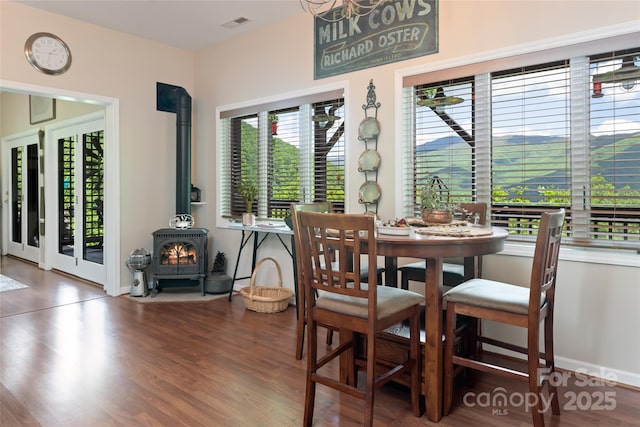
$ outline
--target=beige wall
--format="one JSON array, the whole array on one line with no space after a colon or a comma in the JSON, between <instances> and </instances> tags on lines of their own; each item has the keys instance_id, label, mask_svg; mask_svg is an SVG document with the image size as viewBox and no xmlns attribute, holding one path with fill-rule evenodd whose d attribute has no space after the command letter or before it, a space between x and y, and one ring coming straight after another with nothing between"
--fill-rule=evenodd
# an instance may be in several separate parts
<instances>
[{"instance_id":1,"label":"beige wall","mask_svg":"<svg viewBox=\"0 0 640 427\"><path fill-rule=\"evenodd\" d=\"M208 204L197 212L211 228L216 222L218 206L213 195L215 188L215 152L215 107L277 97L283 93L302 91L338 82L345 83L347 112L346 123L347 171L347 207L350 212L361 212L362 208L357 202L357 193L363 177L357 171L357 158L363 148L357 139L357 125L364 116L361 107L365 101L367 83L373 78L378 99L382 105L378 116L382 128L378 148L383 159L378 182L382 183L382 197L379 212L382 218L394 218L399 212L395 207L397 119L395 104L398 94L396 75L415 68L429 72L429 64L464 61L464 58L482 58L483 52L492 57L518 47L523 49L542 40L573 43L575 35L636 20L628 27L637 29L640 9L637 2L607 2L607 13L602 13L602 2L580 1L453 1L440 0L440 47L439 54L313 81L313 22L310 16L302 15L275 26L199 52L196 62L197 117L200 140L209 142L199 146L199 176ZM560 270L557 317L557 353L560 366L597 371L599 367L611 370L624 382L640 385L640 339L629 341L628 328L639 328L638 302L640 298L640 270L636 267L617 267L609 265L563 261ZM531 257L493 256L486 260L486 277L527 284ZM213 230L213 247L235 257L239 232L219 228ZM270 239L261 250L262 256L277 254L285 278L291 277L290 262L276 239ZM248 256L239 268L242 275L251 273ZM616 277L615 283L603 278ZM285 283L292 286L289 278Z\"/></svg>"},{"instance_id":2,"label":"beige wall","mask_svg":"<svg viewBox=\"0 0 640 427\"><path fill-rule=\"evenodd\" d=\"M100 105L69 101L60 100L56 100L56 115L55 119L34 125L30 125L29 118L29 96L23 93L5 92L0 92L0 137L4 137L34 128L44 129L44 126L104 109L104 107Z\"/></svg>"},{"instance_id":3,"label":"beige wall","mask_svg":"<svg viewBox=\"0 0 640 427\"><path fill-rule=\"evenodd\" d=\"M0 2L1 79L116 98L120 100L121 251L116 262L123 264L129 251L138 247L150 248L152 231L165 225L174 208L174 152L175 116L155 111L155 82L159 81L185 87L194 98L194 183L202 189L205 206L195 208L196 225L210 228L211 253L221 250L230 258L228 272L233 268L240 233L216 228L216 130L215 109L220 106L276 97L338 82L344 83L347 109L347 169L353 171L347 177L347 206L351 212L360 212L356 194L362 178L357 171L357 159L362 147L357 143L356 128L363 116L361 106L365 101L367 83L373 79L381 106L379 114L382 130L379 146L384 163L380 171L383 197L379 212L382 217L394 217L396 210L394 204L397 121L395 106L398 95L397 74L415 67L425 71L430 65L456 61L537 43L541 40L566 38L570 44L574 35L621 24L638 29L639 7L636 1L609 1L604 14L602 1L474 1L440 0L440 52L433 55L320 80L313 81L313 20L302 14L277 25L194 54L54 15L14 3ZM637 268L563 261L559 283L557 317L557 353L560 364L574 369L582 366L591 370L600 367L613 371L626 382L640 386L640 339L630 340L629 330L637 336L640 293ZM38 73L26 62L22 50L27 37L36 31L50 31L62 37L73 50L73 65L66 74L52 78ZM486 260L486 274L488 278L507 279L526 284L530 257L494 256ZM275 238L263 247L281 263L286 286L292 287L292 271L288 257ZM121 270L122 287L131 278L124 266ZM240 265L240 274L250 273L248 261Z\"/></svg>"},{"instance_id":4,"label":"beige wall","mask_svg":"<svg viewBox=\"0 0 640 427\"><path fill-rule=\"evenodd\" d=\"M151 232L167 225L170 217L175 214L175 114L156 111L156 81L184 87L193 97L194 83L194 53L185 51L81 22L12 2L2 1L0 5L0 78L5 81L17 82L38 87L55 89L119 100L120 146L119 166L120 180L120 252L112 262L116 263L120 272L117 278L123 287L130 283L131 275L124 263L130 251L140 247L151 248ZM70 70L61 76L49 76L38 72L27 62L23 53L25 40L32 34L41 31L51 32L61 37L71 49L73 60ZM198 138L194 129L193 138Z\"/></svg>"}]
</instances>

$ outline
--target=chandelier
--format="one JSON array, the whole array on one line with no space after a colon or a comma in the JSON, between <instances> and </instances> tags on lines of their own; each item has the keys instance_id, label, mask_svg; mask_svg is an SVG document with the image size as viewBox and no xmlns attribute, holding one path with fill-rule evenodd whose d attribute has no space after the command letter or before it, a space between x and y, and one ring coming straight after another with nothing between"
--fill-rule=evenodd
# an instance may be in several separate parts
<instances>
[{"instance_id":1,"label":"chandelier","mask_svg":"<svg viewBox=\"0 0 640 427\"><path fill-rule=\"evenodd\" d=\"M374 11L380 4L387 0L299 0L301 5L302 9L327 22L337 22L344 18L363 17ZM326 12L337 8L337 10L331 13Z\"/></svg>"}]
</instances>

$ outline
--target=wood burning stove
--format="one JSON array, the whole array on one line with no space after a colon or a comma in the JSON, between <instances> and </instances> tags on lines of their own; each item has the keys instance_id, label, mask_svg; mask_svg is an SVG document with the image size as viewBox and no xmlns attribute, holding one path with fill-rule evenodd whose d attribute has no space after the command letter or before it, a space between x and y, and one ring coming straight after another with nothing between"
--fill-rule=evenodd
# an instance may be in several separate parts
<instances>
[{"instance_id":1,"label":"wood burning stove","mask_svg":"<svg viewBox=\"0 0 640 427\"><path fill-rule=\"evenodd\" d=\"M172 280L178 285L193 285L192 281L197 280L203 295L205 295L205 280L207 273L208 260L207 249L207 238L208 230L204 228L176 229L172 228L165 228L153 232L154 247L152 264L153 272L153 285L152 292L158 292L161 288L161 280Z\"/></svg>"},{"instance_id":2,"label":"wood burning stove","mask_svg":"<svg viewBox=\"0 0 640 427\"><path fill-rule=\"evenodd\" d=\"M193 285L188 282L197 280L204 296L208 262L207 249L207 238L208 230L204 228L165 228L153 232L154 247L152 264L153 272L153 285L152 292L157 292L161 285L160 281L173 281L175 285ZM184 88L157 82L157 111L176 113L176 215L181 218L191 213L190 199L191 187L191 107L192 101L191 97ZM185 224L184 227L191 227L192 224ZM177 221L177 225L186 221Z\"/></svg>"}]
</instances>

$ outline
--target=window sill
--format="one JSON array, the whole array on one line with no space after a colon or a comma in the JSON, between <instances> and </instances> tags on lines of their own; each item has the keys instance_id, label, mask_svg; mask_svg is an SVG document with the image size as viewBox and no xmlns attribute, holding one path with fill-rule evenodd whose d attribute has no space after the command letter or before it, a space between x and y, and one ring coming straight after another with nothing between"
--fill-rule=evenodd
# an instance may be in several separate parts
<instances>
[{"instance_id":1,"label":"window sill","mask_svg":"<svg viewBox=\"0 0 640 427\"><path fill-rule=\"evenodd\" d=\"M568 247L561 247L560 252L560 260L590 263L632 267L640 267L640 255L627 252L608 250L597 250L584 248ZM499 253L500 255L519 256L533 257L534 248L534 244L514 243L506 243L503 251Z\"/></svg>"}]
</instances>

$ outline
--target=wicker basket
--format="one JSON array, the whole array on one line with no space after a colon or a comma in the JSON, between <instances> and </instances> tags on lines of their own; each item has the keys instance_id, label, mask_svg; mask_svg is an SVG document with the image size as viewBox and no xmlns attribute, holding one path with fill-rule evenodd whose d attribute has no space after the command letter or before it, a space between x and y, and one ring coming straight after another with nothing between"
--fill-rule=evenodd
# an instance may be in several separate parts
<instances>
[{"instance_id":1,"label":"wicker basket","mask_svg":"<svg viewBox=\"0 0 640 427\"><path fill-rule=\"evenodd\" d=\"M243 299L246 309L262 313L274 313L286 310L289 304L289 299L293 294L293 290L282 287L282 278L280 266L275 259L267 257L260 260L257 264L252 274L250 281L250 286L242 288L239 292ZM275 264L278 275L278 287L266 286L255 286L255 280L257 272L261 265L266 261L271 261Z\"/></svg>"}]
</instances>

